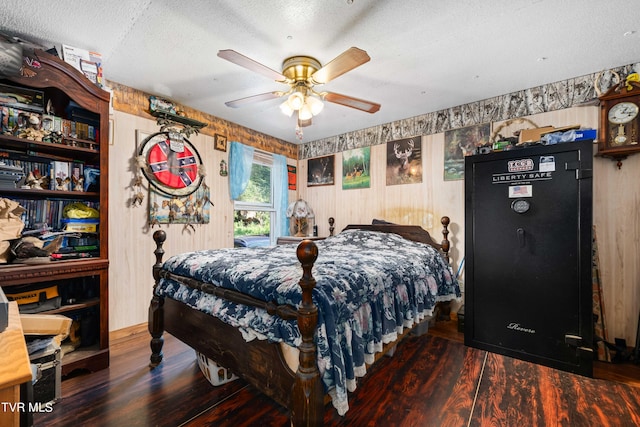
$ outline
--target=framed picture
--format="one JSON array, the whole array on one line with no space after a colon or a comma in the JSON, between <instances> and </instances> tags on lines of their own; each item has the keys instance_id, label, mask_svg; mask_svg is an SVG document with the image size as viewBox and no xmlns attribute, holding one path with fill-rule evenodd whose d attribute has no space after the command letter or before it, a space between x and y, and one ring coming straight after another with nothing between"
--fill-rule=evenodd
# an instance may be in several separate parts
<instances>
[{"instance_id":1,"label":"framed picture","mask_svg":"<svg viewBox=\"0 0 640 427\"><path fill-rule=\"evenodd\" d=\"M136 146L135 150L136 154L136 156L141 147L143 142L155 132L149 132L138 129L136 129Z\"/></svg>"},{"instance_id":2,"label":"framed picture","mask_svg":"<svg viewBox=\"0 0 640 427\"><path fill-rule=\"evenodd\" d=\"M334 177L335 155L331 155L318 158L310 159L308 161L307 187L313 186L334 185Z\"/></svg>"},{"instance_id":3,"label":"framed picture","mask_svg":"<svg viewBox=\"0 0 640 427\"><path fill-rule=\"evenodd\" d=\"M422 141L420 135L412 138L408 138L387 142L386 178L386 185L391 185L422 183L422 167L421 144Z\"/></svg>"},{"instance_id":4,"label":"framed picture","mask_svg":"<svg viewBox=\"0 0 640 427\"><path fill-rule=\"evenodd\" d=\"M483 146L489 143L490 135L490 123L486 123L452 130L445 131L444 136L445 140L444 161L444 180L448 181L464 179L464 156L472 155L477 147Z\"/></svg>"},{"instance_id":5,"label":"framed picture","mask_svg":"<svg viewBox=\"0 0 640 427\"><path fill-rule=\"evenodd\" d=\"M297 188L297 170L296 166L291 165L287 165L288 179L288 189L291 190L296 190Z\"/></svg>"},{"instance_id":6,"label":"framed picture","mask_svg":"<svg viewBox=\"0 0 640 427\"><path fill-rule=\"evenodd\" d=\"M342 188L345 189L370 188L370 147L365 147L344 151L342 164L343 164Z\"/></svg>"},{"instance_id":7,"label":"framed picture","mask_svg":"<svg viewBox=\"0 0 640 427\"><path fill-rule=\"evenodd\" d=\"M149 224L208 224L210 221L210 191L209 187L201 186L193 193L185 197L176 197L161 193L151 186L149 188Z\"/></svg>"},{"instance_id":8,"label":"framed picture","mask_svg":"<svg viewBox=\"0 0 640 427\"><path fill-rule=\"evenodd\" d=\"M109 145L114 145L114 138L115 126L114 121L113 119L109 119L109 136L108 141L109 139ZM43 124L44 126L44 121Z\"/></svg>"},{"instance_id":9,"label":"framed picture","mask_svg":"<svg viewBox=\"0 0 640 427\"><path fill-rule=\"evenodd\" d=\"M227 137L219 134L215 134L214 139L214 148L221 151L226 152L227 150Z\"/></svg>"}]
</instances>

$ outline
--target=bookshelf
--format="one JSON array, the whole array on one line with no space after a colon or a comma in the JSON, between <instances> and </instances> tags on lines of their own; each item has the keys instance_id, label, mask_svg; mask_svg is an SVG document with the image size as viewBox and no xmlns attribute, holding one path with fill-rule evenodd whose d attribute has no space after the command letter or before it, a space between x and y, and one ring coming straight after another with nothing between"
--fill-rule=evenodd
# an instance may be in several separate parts
<instances>
[{"instance_id":1,"label":"bookshelf","mask_svg":"<svg viewBox=\"0 0 640 427\"><path fill-rule=\"evenodd\" d=\"M69 228L60 214L68 204L79 203L95 209L99 212L94 231L80 232L64 239L63 247L56 254L66 254L42 263L14 263L0 264L0 275L5 294L19 291L25 286L56 286L61 299L61 306L41 313L60 314L73 318L76 324L72 328L81 339L79 346L62 357L62 374L66 375L77 369L93 371L109 366L108 315L109 252L108 245L108 120L110 95L90 81L79 71L55 56L37 50L25 53L22 75L0 78L0 90L10 91L14 88L22 94L42 94L35 105L26 103L22 120L34 112L39 116L41 127L51 131L43 140L27 140L28 132L20 131L29 126L28 121L19 124L20 116L14 112L13 126L3 122L0 137L0 163L22 169L25 177L36 168L41 176L49 177L49 184L44 180L29 184L22 178L14 188L4 183L0 189L0 197L17 201L28 211L23 215L24 233L39 228L44 221L54 234ZM70 180L57 182L54 178L66 170ZM0 97L0 109L7 106L5 97L4 105ZM90 180L88 176L87 167L91 170ZM75 248L82 248L85 252L78 252Z\"/></svg>"}]
</instances>

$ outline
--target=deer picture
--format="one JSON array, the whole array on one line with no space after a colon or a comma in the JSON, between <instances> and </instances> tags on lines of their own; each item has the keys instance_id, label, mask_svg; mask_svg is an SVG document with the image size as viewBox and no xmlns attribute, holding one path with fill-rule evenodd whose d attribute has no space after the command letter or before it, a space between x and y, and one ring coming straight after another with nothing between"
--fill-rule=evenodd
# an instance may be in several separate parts
<instances>
[{"instance_id":1,"label":"deer picture","mask_svg":"<svg viewBox=\"0 0 640 427\"><path fill-rule=\"evenodd\" d=\"M331 180L331 173L327 174L327 170L330 164L330 157L319 158L320 165L314 168L311 172L311 182L319 184L320 183L325 183Z\"/></svg>"},{"instance_id":2,"label":"deer picture","mask_svg":"<svg viewBox=\"0 0 640 427\"><path fill-rule=\"evenodd\" d=\"M398 142L394 143L393 149L395 156L401 161L400 168L400 172L405 172L409 167L409 159L413 152L414 146L414 142L411 138L403 148Z\"/></svg>"}]
</instances>

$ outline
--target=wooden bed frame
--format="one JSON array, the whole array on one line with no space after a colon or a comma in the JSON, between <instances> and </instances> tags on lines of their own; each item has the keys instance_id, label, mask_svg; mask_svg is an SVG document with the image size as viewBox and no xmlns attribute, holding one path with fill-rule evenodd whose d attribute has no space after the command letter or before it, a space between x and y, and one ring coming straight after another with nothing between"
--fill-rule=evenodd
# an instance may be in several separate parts
<instances>
[{"instance_id":1,"label":"wooden bed frame","mask_svg":"<svg viewBox=\"0 0 640 427\"><path fill-rule=\"evenodd\" d=\"M219 288L193 280L181 280L186 285L234 302L262 308L272 315L277 315L285 319L296 319L303 341L299 348L299 366L297 372L293 372L288 366L279 345L262 340L245 341L237 329L208 314L203 313L175 300L155 295L155 288L162 277L175 277L161 269L166 233L159 229L152 235L156 244L155 254L156 262L153 267L154 284L154 294L149 307L149 331L151 335L151 348L150 367L154 368L162 362L163 332L168 332L210 359L236 374L281 405L290 410L292 426L322 425L324 416L325 394L317 365L314 338L318 314L312 299L312 292L316 282L311 272L318 255L318 248L311 240L305 240L297 247L297 256L304 270L299 284L302 289L302 304L298 307L265 302L233 290ZM344 229L360 229L398 234L410 240L426 243L436 247L449 262L450 243L447 237L450 220L446 216L441 219L443 239L439 245L422 227L390 224L350 225Z\"/></svg>"}]
</instances>

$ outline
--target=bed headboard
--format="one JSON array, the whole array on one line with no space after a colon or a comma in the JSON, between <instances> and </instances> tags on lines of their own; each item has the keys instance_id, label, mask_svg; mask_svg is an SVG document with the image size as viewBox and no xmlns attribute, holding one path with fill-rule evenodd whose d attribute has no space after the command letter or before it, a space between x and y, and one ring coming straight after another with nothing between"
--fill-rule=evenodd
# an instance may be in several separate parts
<instances>
[{"instance_id":1,"label":"bed headboard","mask_svg":"<svg viewBox=\"0 0 640 427\"><path fill-rule=\"evenodd\" d=\"M398 234L409 240L429 244L442 252L448 263L449 257L450 243L448 239L450 219L446 216L441 218L443 239L441 243L437 243L428 232L419 226L415 225L385 224L351 224L346 226L343 230L354 229L358 229Z\"/></svg>"}]
</instances>

